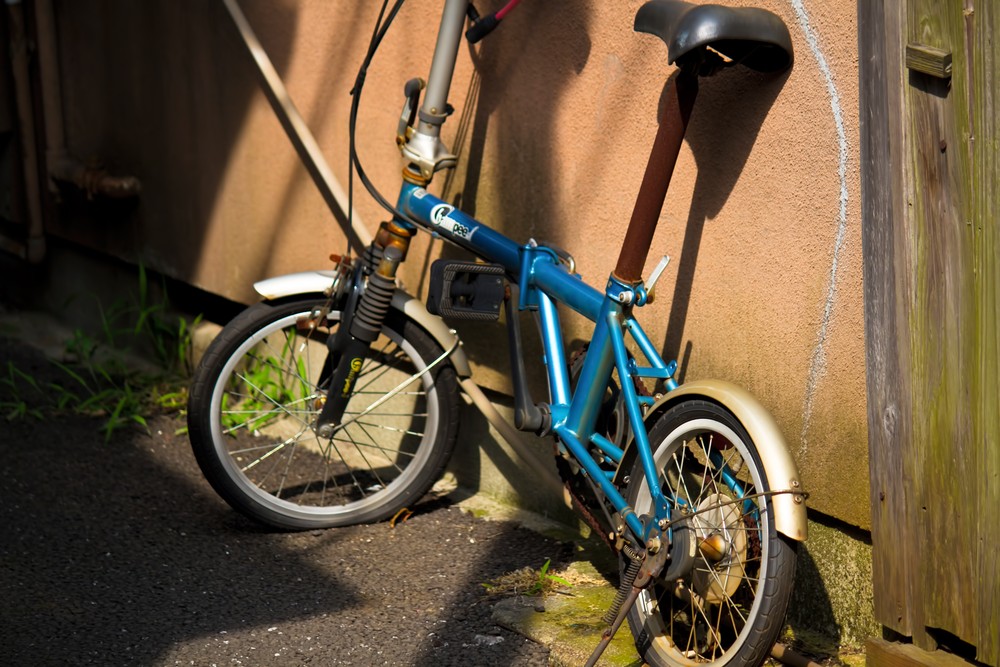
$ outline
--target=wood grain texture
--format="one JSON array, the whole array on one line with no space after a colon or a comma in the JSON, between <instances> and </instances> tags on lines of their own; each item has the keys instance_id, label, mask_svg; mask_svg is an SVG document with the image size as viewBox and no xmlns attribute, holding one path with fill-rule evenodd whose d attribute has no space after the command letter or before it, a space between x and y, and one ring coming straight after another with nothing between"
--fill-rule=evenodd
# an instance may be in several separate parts
<instances>
[{"instance_id":1,"label":"wood grain texture","mask_svg":"<svg viewBox=\"0 0 1000 667\"><path fill-rule=\"evenodd\" d=\"M926 651L909 644L895 643L879 639L871 639L866 642L866 664L870 667L968 667L969 663L954 655L941 651Z\"/></svg>"},{"instance_id":2,"label":"wood grain texture","mask_svg":"<svg viewBox=\"0 0 1000 667\"><path fill-rule=\"evenodd\" d=\"M933 649L946 632L976 647L976 660L991 665L1000 665L1000 423L1000 222L998 216L1000 153L1000 107L995 84L1000 49L993 39L1000 26L1000 12L987 0L944 3L933 0L884 0L859 4L866 334L876 617L886 626L911 637L918 648ZM953 55L950 80L906 69L904 45L917 43Z\"/></svg>"},{"instance_id":3,"label":"wood grain texture","mask_svg":"<svg viewBox=\"0 0 1000 667\"><path fill-rule=\"evenodd\" d=\"M966 602L976 599L976 504L968 491L976 478L977 448L973 441L971 374L975 367L974 239L968 208L971 198L971 153L968 105L969 92L968 64L964 57L953 62L953 76L948 82L911 71L905 97L911 172L912 202L907 223L916 242L907 265L913 276L913 301L909 321L913 347L910 361L914 417L914 455L910 461L911 531L914 539L907 547L916 561L921 594L914 613L913 640L920 648L933 649L937 644L922 629L939 628L970 641L975 637L975 609ZM940 3L933 0L910 0L907 9L907 40L950 51L961 50L965 40L961 4Z\"/></svg>"},{"instance_id":4,"label":"wood grain texture","mask_svg":"<svg viewBox=\"0 0 1000 667\"><path fill-rule=\"evenodd\" d=\"M908 331L896 325L901 319L898 310L905 300L897 297L896 260L897 235L903 229L901 218L905 203L901 201L901 147L900 70L892 66L893 43L900 44L899 0L878 0L859 4L860 111L862 188L862 245L864 277L869 459L873 544L873 571L876 619L901 634L911 635L908 589L911 579L910 560L898 558L898 545L910 543L906 522L899 520L907 514L903 467L911 441L908 366Z\"/></svg>"},{"instance_id":5,"label":"wood grain texture","mask_svg":"<svg viewBox=\"0 0 1000 667\"><path fill-rule=\"evenodd\" d=\"M973 183L972 219L976 228L977 371L975 383L978 389L978 399L975 406L974 437L981 449L976 533L979 537L977 570L978 594L978 615L977 659L991 665L1000 664L1000 519L1000 218L1000 183L1000 97L996 87L997 69L1000 64L1000 44L994 39L1000 24L1000 13L991 0L980 0L966 16L966 57L972 63L974 96L971 102L973 125Z\"/></svg>"},{"instance_id":6,"label":"wood grain texture","mask_svg":"<svg viewBox=\"0 0 1000 667\"><path fill-rule=\"evenodd\" d=\"M906 68L940 78L947 78L951 76L952 66L952 57L951 52L918 44L907 44L906 49Z\"/></svg>"}]
</instances>

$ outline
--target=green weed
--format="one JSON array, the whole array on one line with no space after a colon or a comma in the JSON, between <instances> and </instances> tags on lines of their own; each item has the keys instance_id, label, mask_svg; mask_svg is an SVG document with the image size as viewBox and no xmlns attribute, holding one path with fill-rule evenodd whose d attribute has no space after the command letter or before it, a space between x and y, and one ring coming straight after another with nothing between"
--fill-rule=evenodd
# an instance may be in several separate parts
<instances>
[{"instance_id":1,"label":"green weed","mask_svg":"<svg viewBox=\"0 0 1000 667\"><path fill-rule=\"evenodd\" d=\"M540 569L536 570L526 567L501 576L489 582L481 584L490 595L497 595L508 594L534 596L550 592L558 587L571 587L571 583L564 578L549 572L551 560L547 559Z\"/></svg>"},{"instance_id":2,"label":"green weed","mask_svg":"<svg viewBox=\"0 0 1000 667\"><path fill-rule=\"evenodd\" d=\"M100 331L97 337L76 329L65 343L63 361L51 361L60 377L41 388L36 378L8 363L6 377L1 378L0 413L8 420L30 417L42 420L46 409L98 417L104 419L100 430L107 442L116 431L132 424L147 429L147 418L157 410L182 411L187 401L186 381L192 371L192 330L202 320L200 315L192 320L170 317L165 285L159 291L165 296L153 301L145 268L139 266L138 291L132 301L119 300L107 306L95 296ZM152 351L158 371L143 373L130 369L121 359L121 353L129 351L131 343Z\"/></svg>"},{"instance_id":3,"label":"green weed","mask_svg":"<svg viewBox=\"0 0 1000 667\"><path fill-rule=\"evenodd\" d=\"M0 379L0 385L6 388L6 392L9 396L0 401L0 412L8 422L29 417L39 420L43 419L43 413L37 408L31 406L22 394L21 383L25 384L36 393L42 393L36 380L16 367L12 361L7 362L7 376Z\"/></svg>"},{"instance_id":4,"label":"green weed","mask_svg":"<svg viewBox=\"0 0 1000 667\"><path fill-rule=\"evenodd\" d=\"M253 432L262 428L283 415L285 410L294 406L303 407L312 395L312 389L304 359L297 358L294 372L287 371L289 364L284 361L291 358L298 339L294 332L283 343L276 354L261 355L255 354L248 355L249 360L236 376L242 391L250 391L235 405L229 405L230 391L223 395L222 422L226 430L244 429ZM266 349L272 350L271 345L264 345ZM282 411L276 408L283 405Z\"/></svg>"}]
</instances>

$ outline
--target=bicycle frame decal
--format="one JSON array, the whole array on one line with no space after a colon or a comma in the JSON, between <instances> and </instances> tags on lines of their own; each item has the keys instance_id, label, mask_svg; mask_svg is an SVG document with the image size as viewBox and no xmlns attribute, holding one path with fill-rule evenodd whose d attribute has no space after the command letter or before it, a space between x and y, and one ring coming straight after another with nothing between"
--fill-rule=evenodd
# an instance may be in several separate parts
<instances>
[{"instance_id":1,"label":"bicycle frame decal","mask_svg":"<svg viewBox=\"0 0 1000 667\"><path fill-rule=\"evenodd\" d=\"M520 254L518 245L503 235L498 233L429 193L423 188L404 182L401 189L397 207L423 226L425 230L443 237L469 250L477 255L503 265L508 272L515 276L520 264ZM447 224L435 224L434 213L436 209L442 222L447 218ZM441 206L449 209L443 216ZM456 227L460 229L460 233L456 233ZM476 236L475 244L471 241Z\"/></svg>"},{"instance_id":2,"label":"bicycle frame decal","mask_svg":"<svg viewBox=\"0 0 1000 667\"><path fill-rule=\"evenodd\" d=\"M477 228L469 227L461 221L452 216L455 210L452 206L445 204L439 204L432 209L430 215L430 219L437 229L445 230L451 233L455 237L470 241Z\"/></svg>"}]
</instances>

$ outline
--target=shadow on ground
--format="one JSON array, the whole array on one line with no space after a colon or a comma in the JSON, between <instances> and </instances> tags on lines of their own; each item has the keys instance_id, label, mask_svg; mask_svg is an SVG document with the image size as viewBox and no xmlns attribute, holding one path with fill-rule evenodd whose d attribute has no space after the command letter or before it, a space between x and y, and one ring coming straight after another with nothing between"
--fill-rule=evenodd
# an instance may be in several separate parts
<instances>
[{"instance_id":1,"label":"shadow on ground","mask_svg":"<svg viewBox=\"0 0 1000 667\"><path fill-rule=\"evenodd\" d=\"M95 420L47 411L45 419L20 419L5 423L0 431L0 514L4 535L0 549L0 632L5 664L128 664L141 665L200 664L288 665L297 664L490 664L523 665L547 663L546 649L495 625L491 619L493 600L484 598L481 584L506 572L559 557L560 544L509 524L479 521L441 502L427 504L409 520L392 528L386 524L302 533L271 533L241 518L214 496L197 469L185 437L173 434L182 421L161 415L150 422L150 433L121 431L105 443ZM0 337L0 366L10 361L44 381L48 363L19 345Z\"/></svg>"}]
</instances>

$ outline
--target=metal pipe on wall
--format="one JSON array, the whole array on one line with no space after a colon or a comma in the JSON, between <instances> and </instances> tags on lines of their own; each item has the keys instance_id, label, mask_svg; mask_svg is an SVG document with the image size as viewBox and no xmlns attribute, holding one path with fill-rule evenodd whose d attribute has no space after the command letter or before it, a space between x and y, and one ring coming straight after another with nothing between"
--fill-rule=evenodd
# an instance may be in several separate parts
<instances>
[{"instance_id":1,"label":"metal pipe on wall","mask_svg":"<svg viewBox=\"0 0 1000 667\"><path fill-rule=\"evenodd\" d=\"M141 191L141 182L133 176L112 176L98 166L85 165L68 152L65 137L55 18L51 0L35 0L29 8L20 0L6 0L11 50L11 67L13 74L23 171L27 214L27 233L24 240L0 237L0 246L33 264L41 263L46 255L45 204L48 193L57 191L55 181L68 182L85 191L89 197L100 195L119 198L137 196ZM36 78L33 82L33 66L37 68Z\"/></svg>"},{"instance_id":2,"label":"metal pipe on wall","mask_svg":"<svg viewBox=\"0 0 1000 667\"><path fill-rule=\"evenodd\" d=\"M42 204L43 193L36 137L35 116L31 90L29 42L25 16L25 8L20 0L7 0L6 5L9 27L11 62L14 85L25 192L28 232L24 241L3 237L0 241L0 246L32 263L38 263L44 258L46 250Z\"/></svg>"},{"instance_id":3,"label":"metal pipe on wall","mask_svg":"<svg viewBox=\"0 0 1000 667\"><path fill-rule=\"evenodd\" d=\"M68 152L66 144L58 53L56 22L51 0L34 0L36 37L39 61L39 75L43 104L47 172L51 179L49 183L50 190L57 191L55 181L68 182L85 191L89 198L98 195L115 198L135 197L141 193L141 182L133 176L113 176L99 166L84 164Z\"/></svg>"},{"instance_id":4,"label":"metal pipe on wall","mask_svg":"<svg viewBox=\"0 0 1000 667\"><path fill-rule=\"evenodd\" d=\"M55 22L51 0L34 0L36 39L39 62L39 76L42 91L47 163L51 166L55 160L63 158L66 152L62 108L62 102L57 51Z\"/></svg>"}]
</instances>

